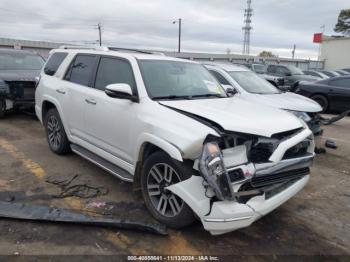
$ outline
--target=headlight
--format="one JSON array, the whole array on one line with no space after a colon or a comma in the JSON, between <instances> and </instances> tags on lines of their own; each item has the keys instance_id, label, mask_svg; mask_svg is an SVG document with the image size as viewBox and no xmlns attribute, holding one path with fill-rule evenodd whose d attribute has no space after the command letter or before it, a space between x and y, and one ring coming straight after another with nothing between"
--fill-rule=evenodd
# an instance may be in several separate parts
<instances>
[{"instance_id":1,"label":"headlight","mask_svg":"<svg viewBox=\"0 0 350 262\"><path fill-rule=\"evenodd\" d=\"M297 117L302 120L306 123L310 122L313 119L305 112L294 111L286 110L289 112L293 114Z\"/></svg>"},{"instance_id":2,"label":"headlight","mask_svg":"<svg viewBox=\"0 0 350 262\"><path fill-rule=\"evenodd\" d=\"M224 163L222 154L218 144L214 142L210 142L205 144L203 150L199 165L200 172L205 180L214 191L218 199L221 200L232 197L232 189L229 177L226 169Z\"/></svg>"}]
</instances>

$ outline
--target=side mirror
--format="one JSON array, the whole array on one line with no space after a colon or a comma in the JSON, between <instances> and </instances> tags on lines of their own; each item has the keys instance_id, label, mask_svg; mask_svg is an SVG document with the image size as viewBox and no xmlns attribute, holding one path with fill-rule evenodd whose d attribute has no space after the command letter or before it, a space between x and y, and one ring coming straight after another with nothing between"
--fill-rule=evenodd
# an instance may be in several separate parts
<instances>
[{"instance_id":1,"label":"side mirror","mask_svg":"<svg viewBox=\"0 0 350 262\"><path fill-rule=\"evenodd\" d=\"M137 96L133 95L132 89L129 84L121 83L117 84L111 84L105 87L105 93L109 96L113 98L117 98L130 100L134 102L139 102L139 100Z\"/></svg>"},{"instance_id":2,"label":"side mirror","mask_svg":"<svg viewBox=\"0 0 350 262\"><path fill-rule=\"evenodd\" d=\"M289 72L287 72L286 71L285 76L291 76L293 75Z\"/></svg>"},{"instance_id":3,"label":"side mirror","mask_svg":"<svg viewBox=\"0 0 350 262\"><path fill-rule=\"evenodd\" d=\"M227 95L231 97L232 96L233 96L238 93L236 89L232 87L230 87L226 89L226 91Z\"/></svg>"}]
</instances>

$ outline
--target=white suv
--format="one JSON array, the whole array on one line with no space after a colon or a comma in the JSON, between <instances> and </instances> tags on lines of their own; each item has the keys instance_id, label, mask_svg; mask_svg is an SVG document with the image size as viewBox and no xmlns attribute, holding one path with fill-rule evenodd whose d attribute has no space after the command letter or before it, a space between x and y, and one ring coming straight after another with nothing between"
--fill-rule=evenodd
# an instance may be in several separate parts
<instances>
[{"instance_id":1,"label":"white suv","mask_svg":"<svg viewBox=\"0 0 350 262\"><path fill-rule=\"evenodd\" d=\"M49 146L54 153L63 154L71 150L125 181L133 182L136 188L141 188L144 201L151 214L158 220L172 228L179 228L190 225L196 218L200 219L205 229L214 234L220 234L248 226L289 199L305 186L309 178L309 168L314 157L314 142L312 133L304 122L288 112L247 102L236 96L228 94L203 66L194 62L141 52L110 49L74 49L66 47L53 51L42 73L36 92L36 114L45 127Z\"/></svg>"}]
</instances>

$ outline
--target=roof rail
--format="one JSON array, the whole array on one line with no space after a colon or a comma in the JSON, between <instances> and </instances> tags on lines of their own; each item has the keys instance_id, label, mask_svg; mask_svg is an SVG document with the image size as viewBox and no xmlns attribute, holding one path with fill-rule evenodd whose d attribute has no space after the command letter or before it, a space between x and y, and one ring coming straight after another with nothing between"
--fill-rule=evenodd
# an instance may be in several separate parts
<instances>
[{"instance_id":1,"label":"roof rail","mask_svg":"<svg viewBox=\"0 0 350 262\"><path fill-rule=\"evenodd\" d=\"M153 51L147 51L138 49L126 48L113 47L109 47L108 46L109 50L114 51L119 51L124 52L122 51L128 52L132 52L146 54L151 54L156 55L154 54L161 55L165 56L165 54L161 52Z\"/></svg>"},{"instance_id":2,"label":"roof rail","mask_svg":"<svg viewBox=\"0 0 350 262\"><path fill-rule=\"evenodd\" d=\"M108 47L102 46L92 46L80 45L82 46L76 45L62 45L64 46L60 46L59 49L80 49L93 50L104 51L108 51L109 49Z\"/></svg>"},{"instance_id":3,"label":"roof rail","mask_svg":"<svg viewBox=\"0 0 350 262\"><path fill-rule=\"evenodd\" d=\"M99 46L75 45L62 45L64 46L60 46L59 49L81 49L90 50L105 51L109 51L132 52L146 54L153 54L165 56L165 54L160 52L152 51L147 51L138 49L126 48L113 47Z\"/></svg>"}]
</instances>

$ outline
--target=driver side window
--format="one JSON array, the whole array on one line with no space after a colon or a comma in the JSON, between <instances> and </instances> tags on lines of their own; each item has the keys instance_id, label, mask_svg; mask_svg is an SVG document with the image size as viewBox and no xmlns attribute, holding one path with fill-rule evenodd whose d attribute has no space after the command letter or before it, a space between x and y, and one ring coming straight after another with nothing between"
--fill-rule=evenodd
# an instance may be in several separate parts
<instances>
[{"instance_id":1,"label":"driver side window","mask_svg":"<svg viewBox=\"0 0 350 262\"><path fill-rule=\"evenodd\" d=\"M284 67L280 66L279 65L276 69L276 73L281 76L286 76L289 72L290 74L289 70Z\"/></svg>"}]
</instances>

